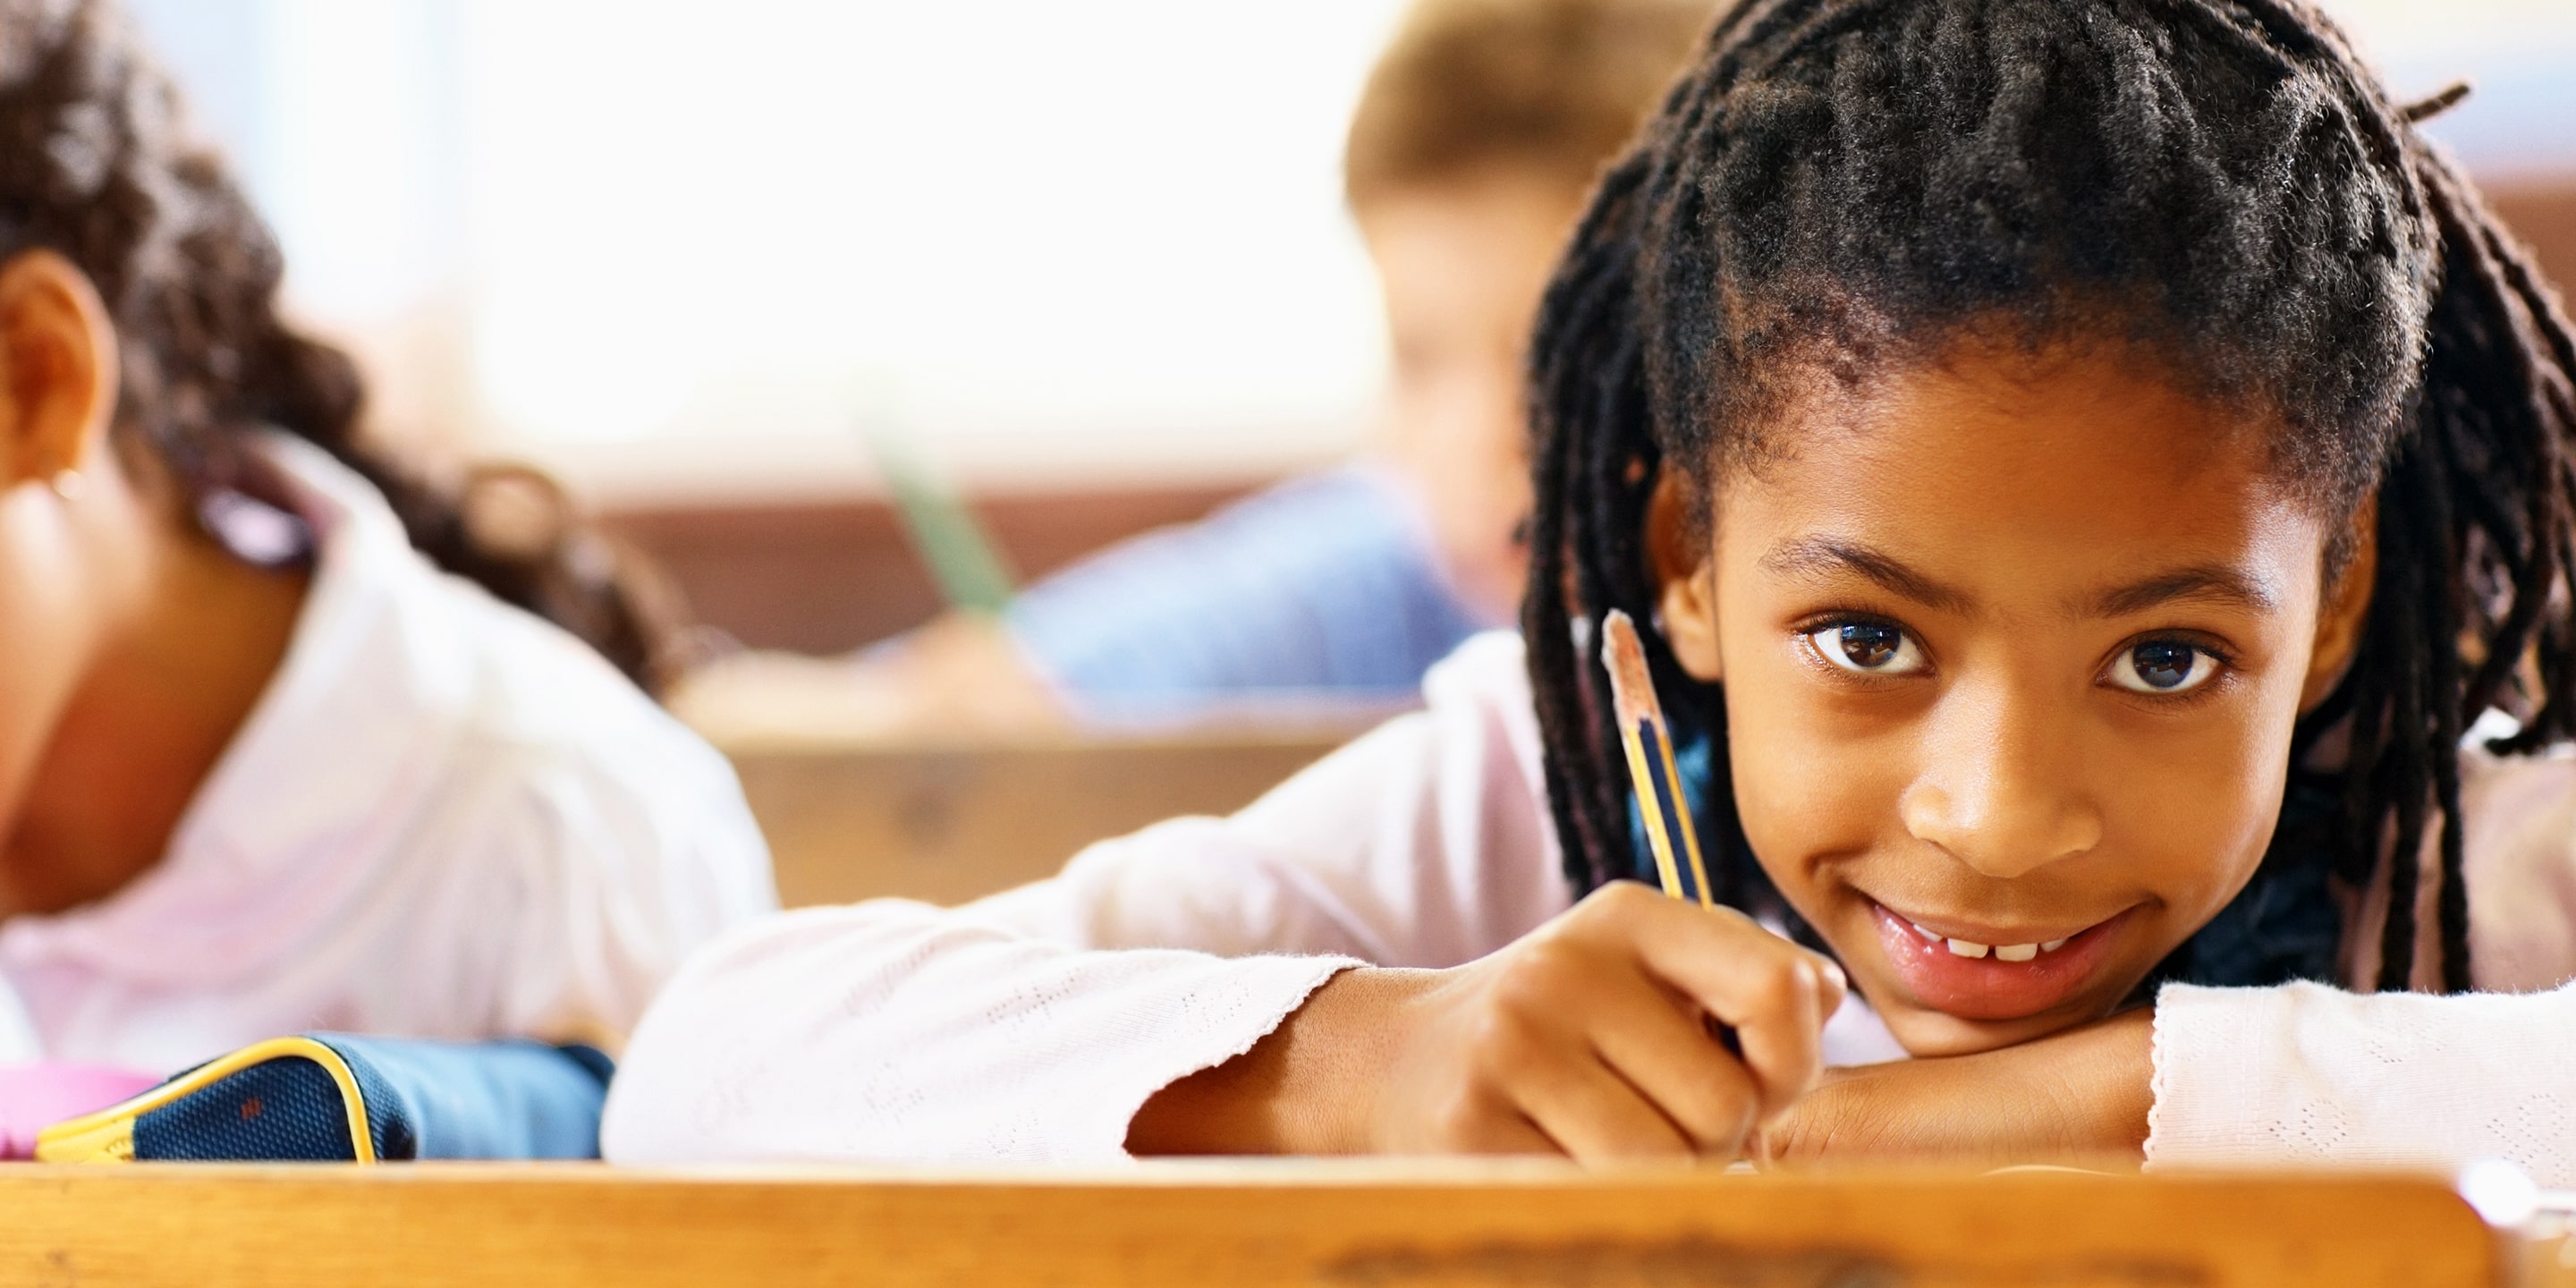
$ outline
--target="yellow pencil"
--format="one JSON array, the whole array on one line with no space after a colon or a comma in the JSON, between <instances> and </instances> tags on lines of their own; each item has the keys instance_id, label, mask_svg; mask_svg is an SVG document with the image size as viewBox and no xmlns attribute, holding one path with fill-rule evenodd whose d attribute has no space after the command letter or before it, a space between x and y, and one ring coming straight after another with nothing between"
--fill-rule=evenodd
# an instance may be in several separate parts
<instances>
[{"instance_id":1,"label":"yellow pencil","mask_svg":"<svg viewBox=\"0 0 2576 1288\"><path fill-rule=\"evenodd\" d=\"M1604 620L1602 662L1610 677L1614 707L1644 825L1664 893L1679 900L1694 896L1703 907L1713 905L1705 868L1680 783L1668 727L1655 692L1642 645L1632 620L1624 611L1612 610ZM1690 890L1683 889L1682 874L1688 871Z\"/></svg>"}]
</instances>

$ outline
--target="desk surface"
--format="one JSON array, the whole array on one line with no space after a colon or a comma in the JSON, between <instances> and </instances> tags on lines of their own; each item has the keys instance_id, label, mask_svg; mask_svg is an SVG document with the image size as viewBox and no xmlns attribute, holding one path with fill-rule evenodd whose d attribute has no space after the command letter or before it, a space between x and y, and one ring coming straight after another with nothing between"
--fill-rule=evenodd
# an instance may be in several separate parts
<instances>
[{"instance_id":1,"label":"desk surface","mask_svg":"<svg viewBox=\"0 0 2576 1288\"><path fill-rule=\"evenodd\" d=\"M398 1168L0 1165L0 1283L413 1284L502 1281L534 1285L1093 1284L1421 1286L1440 1285L1805 1285L1876 1288L2027 1284L2064 1288L2504 1285L2524 1266L2543 1273L2519 1282L2576 1282L2556 1247L2497 1234L2443 1184L2399 1176L2111 1176L2054 1172L1736 1176L1688 1170L1585 1174L1564 1167L1217 1163L1148 1165L1117 1174L919 1174L834 1171L650 1172L578 1166L418 1165Z\"/></svg>"}]
</instances>

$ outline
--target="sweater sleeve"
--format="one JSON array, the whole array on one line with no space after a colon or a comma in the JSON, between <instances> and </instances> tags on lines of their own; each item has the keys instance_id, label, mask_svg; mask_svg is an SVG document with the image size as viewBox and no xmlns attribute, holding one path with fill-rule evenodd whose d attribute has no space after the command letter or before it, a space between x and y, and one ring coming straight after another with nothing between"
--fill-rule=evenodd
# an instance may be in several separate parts
<instances>
[{"instance_id":1,"label":"sweater sleeve","mask_svg":"<svg viewBox=\"0 0 2576 1288\"><path fill-rule=\"evenodd\" d=\"M2357 994L2316 984L2220 989L2170 985L2158 994L2154 1051L2155 1096L2147 1152L2151 1166L2301 1160L2452 1165L2483 1157L2510 1158L2547 1186L2576 1185L2576 984L2576 757L2563 749L2528 757L2497 757L2473 746L2462 753L2462 793L2472 976L2480 992L2456 996L2409 993ZM2365 953L2354 966L2357 978L2376 974L2376 954Z\"/></svg>"},{"instance_id":2,"label":"sweater sleeve","mask_svg":"<svg viewBox=\"0 0 2576 1288\"><path fill-rule=\"evenodd\" d=\"M602 1136L606 1157L620 1163L707 1160L1099 1162L1122 1158L1128 1122L1154 1092L1174 1079L1246 1051L1350 959L1331 955L1230 958L1182 950L1080 950L1030 937L965 914L894 900L801 911L720 944L676 980L637 1032L613 1086Z\"/></svg>"},{"instance_id":3,"label":"sweater sleeve","mask_svg":"<svg viewBox=\"0 0 2576 1288\"><path fill-rule=\"evenodd\" d=\"M2442 996L2408 993L2359 995L2311 983L2272 988L2216 989L2170 984L2158 996L2155 1023L2155 1097L2146 1156L2151 1167L2307 1161L2452 1166L2477 1158L2501 1157L2519 1164L2544 1186L2576 1186L2576 1020L2576 983L2539 993Z\"/></svg>"},{"instance_id":4,"label":"sweater sleeve","mask_svg":"<svg viewBox=\"0 0 2576 1288\"><path fill-rule=\"evenodd\" d=\"M1536 773L1536 744L1516 639L1475 641L1427 682L1428 710L1395 721L1327 758L1230 819L1180 819L1086 850L1057 877L948 911L895 900L793 913L727 936L681 971L637 1028L611 1098L602 1142L612 1160L634 1162L724 1158L1094 1162L1120 1158L1132 1115L1161 1086L1249 1049L1336 972L1355 964L1454 965L1506 944L1568 904Z\"/></svg>"}]
</instances>

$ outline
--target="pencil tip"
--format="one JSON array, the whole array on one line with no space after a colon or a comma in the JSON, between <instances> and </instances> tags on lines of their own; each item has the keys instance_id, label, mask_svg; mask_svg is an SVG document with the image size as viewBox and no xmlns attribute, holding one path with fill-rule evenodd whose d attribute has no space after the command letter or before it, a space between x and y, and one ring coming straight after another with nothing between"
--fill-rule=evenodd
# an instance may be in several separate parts
<instances>
[{"instance_id":1,"label":"pencil tip","mask_svg":"<svg viewBox=\"0 0 2576 1288\"><path fill-rule=\"evenodd\" d=\"M1660 709L1654 693L1642 643L1632 619L1622 610L1613 609L1604 617L1601 661L1608 672L1618 721L1625 728L1642 719L1660 720Z\"/></svg>"}]
</instances>

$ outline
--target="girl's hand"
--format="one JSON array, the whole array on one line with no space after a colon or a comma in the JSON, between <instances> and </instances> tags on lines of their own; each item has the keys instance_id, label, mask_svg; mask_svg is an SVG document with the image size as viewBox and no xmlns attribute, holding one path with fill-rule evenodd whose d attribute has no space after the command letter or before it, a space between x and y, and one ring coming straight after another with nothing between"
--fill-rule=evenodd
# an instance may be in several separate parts
<instances>
[{"instance_id":1,"label":"girl's hand","mask_svg":"<svg viewBox=\"0 0 2576 1288\"><path fill-rule=\"evenodd\" d=\"M2152 1099L2152 1008L2139 1008L2084 1027L2006 1048L1964 1056L1911 1060L1829 1071L1816 1088L1762 1132L1767 1156L1777 1161L1823 1157L1950 1157L2000 1164L2062 1158L2142 1157Z\"/></svg>"},{"instance_id":2,"label":"girl's hand","mask_svg":"<svg viewBox=\"0 0 2576 1288\"><path fill-rule=\"evenodd\" d=\"M1753 1130L1804 1093L1819 1072L1821 1027L1843 998L1844 977L1831 962L1766 931L1736 911L1704 909L1622 881L1500 952L1448 972L1409 1000L1410 1032L1394 1049L1367 1125L1369 1149L1378 1152L1564 1153L1583 1160L1738 1155ZM1735 1030L1740 1059L1711 1031L1703 1016Z\"/></svg>"},{"instance_id":3,"label":"girl's hand","mask_svg":"<svg viewBox=\"0 0 2576 1288\"><path fill-rule=\"evenodd\" d=\"M1772 934L1739 913L1671 900L1636 882L1615 883L1500 952L1460 967L1439 971L1352 970L1323 986L1287 1023L1240 1058L1174 1083L1148 1101L1131 1124L1129 1146L1137 1152L1565 1153L1579 1159L1734 1157L1758 1126L1803 1094L1819 1072L1821 1027L1844 998L1844 976L1830 961ZM1708 1027L1710 1018L1733 1029L1740 1058Z\"/></svg>"}]
</instances>

